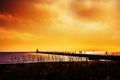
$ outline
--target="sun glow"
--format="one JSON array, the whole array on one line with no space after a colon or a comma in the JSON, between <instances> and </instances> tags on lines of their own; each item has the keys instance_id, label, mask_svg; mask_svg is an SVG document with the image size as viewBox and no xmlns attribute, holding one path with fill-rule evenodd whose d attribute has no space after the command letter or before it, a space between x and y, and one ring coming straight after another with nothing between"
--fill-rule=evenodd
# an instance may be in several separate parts
<instances>
[{"instance_id":1,"label":"sun glow","mask_svg":"<svg viewBox=\"0 0 120 80\"><path fill-rule=\"evenodd\" d=\"M42 0L27 1L29 0L24 1L20 0L19 2L15 1L16 0L10 1L8 0L8 2L4 1L0 3L3 3L7 5L2 5L2 8L0 12L0 41L1 47L0 45L0 50L23 50L29 50L39 48L45 50L68 50L72 51L77 50L104 50L117 51L120 49L119 47L120 43L120 39L119 34L120 36L119 25L120 24L119 7L120 7L117 0L56 0ZM16 4L16 7L12 6Z\"/></svg>"}]
</instances>

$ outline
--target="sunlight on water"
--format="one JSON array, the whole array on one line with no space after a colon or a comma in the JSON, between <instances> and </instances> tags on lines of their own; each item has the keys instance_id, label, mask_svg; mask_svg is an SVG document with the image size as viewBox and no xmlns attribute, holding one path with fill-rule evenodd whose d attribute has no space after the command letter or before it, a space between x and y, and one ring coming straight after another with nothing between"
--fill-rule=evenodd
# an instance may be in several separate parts
<instances>
[{"instance_id":1,"label":"sunlight on water","mask_svg":"<svg viewBox=\"0 0 120 80\"><path fill-rule=\"evenodd\" d=\"M73 61L85 61L86 59L87 58L79 57L66 56L60 55L53 55L49 54L35 53L21 52L6 52L2 53L1 51L0 56L0 64L7 64L22 63L31 63L46 62L58 62Z\"/></svg>"}]
</instances>

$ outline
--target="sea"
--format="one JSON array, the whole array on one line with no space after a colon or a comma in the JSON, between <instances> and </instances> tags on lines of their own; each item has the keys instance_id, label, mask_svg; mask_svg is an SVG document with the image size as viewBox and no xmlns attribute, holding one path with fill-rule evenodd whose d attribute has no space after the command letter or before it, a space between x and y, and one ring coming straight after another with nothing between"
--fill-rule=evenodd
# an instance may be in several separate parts
<instances>
[{"instance_id":1,"label":"sea","mask_svg":"<svg viewBox=\"0 0 120 80\"><path fill-rule=\"evenodd\" d=\"M48 62L65 62L80 61L86 61L86 58L80 57L67 56L59 55L51 54L47 54L32 52L0 52L0 64L13 64L28 63L33 63Z\"/></svg>"}]
</instances>

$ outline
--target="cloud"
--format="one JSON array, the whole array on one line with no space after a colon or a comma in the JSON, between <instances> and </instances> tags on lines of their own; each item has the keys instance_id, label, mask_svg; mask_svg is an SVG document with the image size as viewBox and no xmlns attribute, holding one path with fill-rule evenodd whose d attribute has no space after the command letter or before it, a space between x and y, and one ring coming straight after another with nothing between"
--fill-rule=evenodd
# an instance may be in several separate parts
<instances>
[{"instance_id":1,"label":"cloud","mask_svg":"<svg viewBox=\"0 0 120 80\"><path fill-rule=\"evenodd\" d=\"M0 39L4 40L8 40L6 39L10 40L14 40L27 41L38 39L41 37L37 37L33 34L26 32L22 32L18 31L20 32L13 30L8 30L0 28L0 32L1 36L0 34Z\"/></svg>"},{"instance_id":2,"label":"cloud","mask_svg":"<svg viewBox=\"0 0 120 80\"><path fill-rule=\"evenodd\" d=\"M120 38L119 35L120 34L119 29L119 13L118 8L119 10L119 5L116 6L113 0L103 0L99 2L97 2L98 0L47 0L0 0L0 30L1 36L0 40L4 43L8 43L12 46L10 43L17 42L16 44L25 42L23 46L30 44L36 46L43 45L41 46L46 45L43 47L50 47L50 45L55 45L54 48L60 46L65 48L66 47L72 47L78 48L83 46L84 48L83 44L89 47L102 46L110 46L115 45L113 46L118 46ZM37 40L33 40L36 39L37 37Z\"/></svg>"},{"instance_id":3,"label":"cloud","mask_svg":"<svg viewBox=\"0 0 120 80\"><path fill-rule=\"evenodd\" d=\"M28 12L34 10L32 9L32 4L37 2L36 1L38 1L38 0L18 0L17 2L16 0L0 0L0 13L3 13L4 14L5 13L5 14L13 14L13 15L19 14L19 15L21 14L22 15L24 13L28 11ZM21 13L22 13L22 14Z\"/></svg>"},{"instance_id":4,"label":"cloud","mask_svg":"<svg viewBox=\"0 0 120 80\"><path fill-rule=\"evenodd\" d=\"M4 15L6 14L0 14L0 27L2 27L8 29L13 28L11 29L16 28L14 27L21 23L22 19L18 18L8 14Z\"/></svg>"},{"instance_id":5,"label":"cloud","mask_svg":"<svg viewBox=\"0 0 120 80\"><path fill-rule=\"evenodd\" d=\"M32 46L32 48L36 47L37 44L38 46L38 41L40 45L41 43L41 46L44 40L44 36L43 38L42 35L38 35L40 36L27 32L23 32L14 30L8 30L0 28L0 46L1 44L0 48L1 50L4 49L2 50L11 49L12 50L17 49L15 50L23 49L23 50L27 48L31 48Z\"/></svg>"},{"instance_id":6,"label":"cloud","mask_svg":"<svg viewBox=\"0 0 120 80\"><path fill-rule=\"evenodd\" d=\"M54 0L48 1L50 0L17 0L19 1L13 0L0 0L0 13L3 14L9 14L13 16L21 17L26 18L31 18L29 19L34 18L36 18L36 16L42 16L43 15L44 17L43 13L44 13L47 14L45 13L46 9L45 8L45 11L43 5L47 5L48 3L48 5ZM41 4L41 10L37 11L34 6L34 4L38 4L37 3ZM48 14L49 16L49 13Z\"/></svg>"},{"instance_id":7,"label":"cloud","mask_svg":"<svg viewBox=\"0 0 120 80\"><path fill-rule=\"evenodd\" d=\"M42 29L47 29L54 21L54 20L57 16L56 12L55 11L55 10L50 7L51 3L51 1L47 0L20 0L18 1L14 0L8 1L10 0L0 0L1 7L0 12L0 27L8 27L10 29L28 30L29 27L29 30L33 30L39 28L40 31L39 32L44 30Z\"/></svg>"}]
</instances>

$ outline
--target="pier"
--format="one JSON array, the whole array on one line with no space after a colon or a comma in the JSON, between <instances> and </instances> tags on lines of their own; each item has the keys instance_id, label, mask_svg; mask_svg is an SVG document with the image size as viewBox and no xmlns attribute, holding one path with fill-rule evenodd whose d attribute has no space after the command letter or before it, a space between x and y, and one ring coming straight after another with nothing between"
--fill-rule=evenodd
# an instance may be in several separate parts
<instances>
[{"instance_id":1,"label":"pier","mask_svg":"<svg viewBox=\"0 0 120 80\"><path fill-rule=\"evenodd\" d=\"M85 54L77 53L77 54L74 52L48 52L44 51L40 51L37 53L48 54L61 55L67 56L80 57L85 57L89 59L90 60L109 60L116 61L120 61L120 55L111 55L107 54L101 55L103 54L99 55L101 54Z\"/></svg>"}]
</instances>

